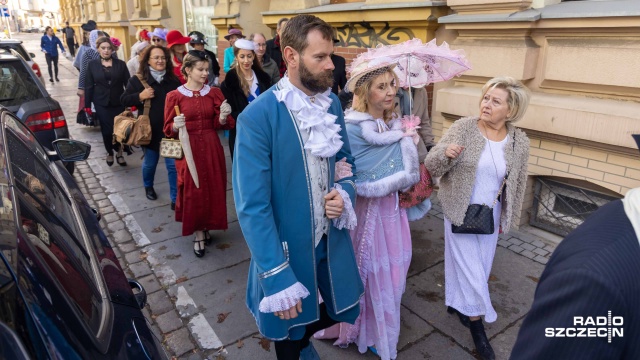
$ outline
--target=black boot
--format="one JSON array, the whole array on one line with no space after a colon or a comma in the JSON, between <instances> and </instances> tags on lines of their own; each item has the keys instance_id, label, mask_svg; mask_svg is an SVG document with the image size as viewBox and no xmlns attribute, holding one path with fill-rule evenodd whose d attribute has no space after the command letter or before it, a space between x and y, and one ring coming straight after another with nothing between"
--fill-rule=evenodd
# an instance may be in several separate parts
<instances>
[{"instance_id":1,"label":"black boot","mask_svg":"<svg viewBox=\"0 0 640 360\"><path fill-rule=\"evenodd\" d=\"M448 306L447 308L447 312L450 314L452 314L456 313L462 325L468 328L470 327L470 321L468 316L464 315L455 309L451 307Z\"/></svg>"},{"instance_id":2,"label":"black boot","mask_svg":"<svg viewBox=\"0 0 640 360\"><path fill-rule=\"evenodd\" d=\"M495 355L493 350L486 335L482 321L482 319L478 319L480 320L470 321L470 329L471 333L477 352L481 359L486 360L495 360Z\"/></svg>"}]
</instances>

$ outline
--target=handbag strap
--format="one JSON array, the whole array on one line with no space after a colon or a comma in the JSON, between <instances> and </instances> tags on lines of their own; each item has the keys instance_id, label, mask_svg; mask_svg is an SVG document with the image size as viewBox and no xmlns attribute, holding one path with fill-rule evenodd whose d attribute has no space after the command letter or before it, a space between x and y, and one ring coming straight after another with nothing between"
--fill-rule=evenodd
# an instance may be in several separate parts
<instances>
[{"instance_id":1,"label":"handbag strap","mask_svg":"<svg viewBox=\"0 0 640 360\"><path fill-rule=\"evenodd\" d=\"M143 113L140 115L147 115L150 113L150 109L151 103L150 99L147 99L146 101L145 99ZM146 81L142 76L141 74L137 73L136 76L144 87L146 89L150 88L149 84Z\"/></svg>"},{"instance_id":2,"label":"handbag strap","mask_svg":"<svg viewBox=\"0 0 640 360\"><path fill-rule=\"evenodd\" d=\"M492 207L493 208L497 203L505 187L506 183L507 180L509 176L509 172L507 172L500 187L500 189L496 197L493 202ZM515 147L516 137L515 132L514 130L513 139L513 150L515 153Z\"/></svg>"}]
</instances>

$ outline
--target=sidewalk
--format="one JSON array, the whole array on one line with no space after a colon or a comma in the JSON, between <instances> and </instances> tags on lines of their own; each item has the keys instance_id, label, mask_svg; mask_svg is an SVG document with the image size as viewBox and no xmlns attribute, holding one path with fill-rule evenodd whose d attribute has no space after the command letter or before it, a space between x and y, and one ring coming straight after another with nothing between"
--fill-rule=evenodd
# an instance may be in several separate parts
<instances>
[{"instance_id":1,"label":"sidewalk","mask_svg":"<svg viewBox=\"0 0 640 360\"><path fill-rule=\"evenodd\" d=\"M132 277L139 279L149 294L146 315L154 324L154 331L163 338L168 349L179 358L198 359L275 359L275 352L271 343L261 338L257 331L254 319L243 304L250 255L237 221L228 173L227 202L229 229L225 232L211 232L214 241L204 258L196 258L192 250L192 237L181 237L181 224L174 221L169 205L167 174L161 161L158 166L155 188L159 198L155 202L146 199L141 177L141 150L127 157L128 167L107 166L99 129L75 124L77 72L66 59L60 59L60 83L47 85L48 90L62 105L72 136L92 145L91 157L84 163L77 163L76 179L89 201L103 213L103 227L110 237L124 269ZM474 359L473 344L469 331L461 325L455 316L447 314L444 304L443 222L441 209L434 196L434 205L429 215L420 221L411 224L413 244L413 258L402 303L402 323L398 359L434 358L439 359ZM490 282L492 300L498 315L498 321L485 326L498 359L507 359L515 341L519 327L531 304L538 279L554 247L525 232L514 231L500 238ZM323 359L376 359L371 353L360 355L354 345L345 350L332 346L330 341L315 341L316 348ZM27 49L37 53L38 41L34 35L22 34ZM46 73L44 57L38 56L36 60ZM225 139L227 170L230 171L230 161Z\"/></svg>"}]
</instances>

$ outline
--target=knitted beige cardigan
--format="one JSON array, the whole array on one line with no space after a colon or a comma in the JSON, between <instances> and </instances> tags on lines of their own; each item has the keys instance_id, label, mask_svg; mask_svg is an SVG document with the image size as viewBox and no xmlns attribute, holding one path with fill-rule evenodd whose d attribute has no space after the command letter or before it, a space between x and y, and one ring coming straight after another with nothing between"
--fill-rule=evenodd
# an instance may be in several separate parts
<instances>
[{"instance_id":1,"label":"knitted beige cardigan","mask_svg":"<svg viewBox=\"0 0 640 360\"><path fill-rule=\"evenodd\" d=\"M431 149L424 162L432 177L441 177L438 195L445 216L455 225L461 225L471 198L475 180L475 176L480 156L487 142L477 126L478 117L467 117L458 120L452 125L435 147ZM504 149L506 168L509 175L505 191L506 195L502 196L502 210L500 222L503 232L508 232L511 227L517 228L517 222L521 210L526 184L530 142L525 133L508 122L506 124L509 136L509 140ZM445 150L449 144L455 144L465 147L460 156L454 160L445 156Z\"/></svg>"}]
</instances>

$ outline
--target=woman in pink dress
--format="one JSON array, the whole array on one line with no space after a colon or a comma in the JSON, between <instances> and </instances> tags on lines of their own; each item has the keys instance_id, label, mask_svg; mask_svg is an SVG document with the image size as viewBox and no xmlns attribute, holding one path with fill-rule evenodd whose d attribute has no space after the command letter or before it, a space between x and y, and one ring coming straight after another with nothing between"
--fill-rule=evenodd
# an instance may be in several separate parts
<instances>
[{"instance_id":1,"label":"woman in pink dress","mask_svg":"<svg viewBox=\"0 0 640 360\"><path fill-rule=\"evenodd\" d=\"M413 139L417 135L415 130L404 130L400 119L392 117L397 78L393 71L394 64L388 59L384 58L362 63L352 70L347 88L355 94L354 106L345 112L345 120L352 153L355 158L357 198L356 202L357 226L351 234L361 278L365 287L365 294L360 301L360 315L354 325L343 323L317 333L315 338L338 338L335 344L345 348L350 343L357 343L360 352L365 353L368 347L385 360L396 358L400 326L400 304L405 288L407 274L411 259L411 237L406 210L399 206L398 191L408 188L419 180L419 159Z\"/></svg>"}]
</instances>

